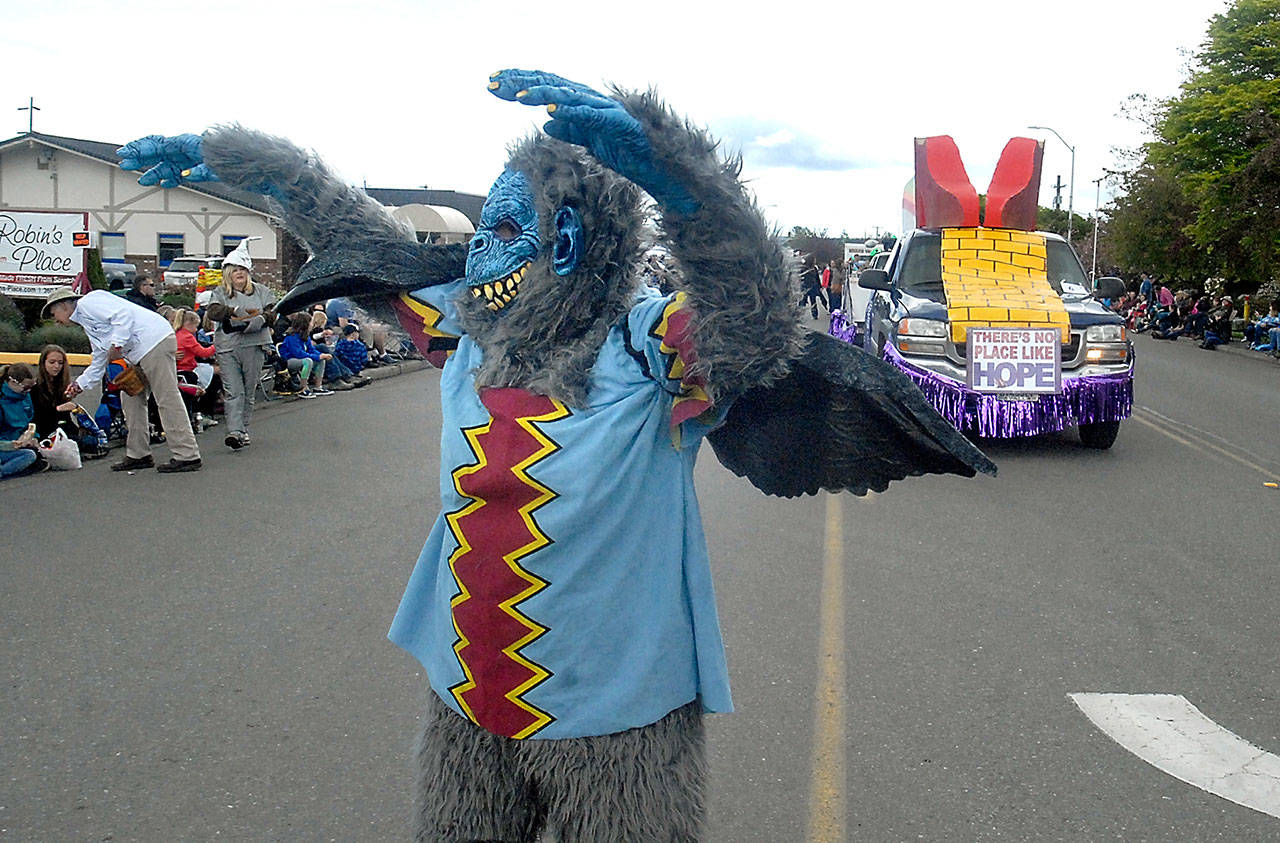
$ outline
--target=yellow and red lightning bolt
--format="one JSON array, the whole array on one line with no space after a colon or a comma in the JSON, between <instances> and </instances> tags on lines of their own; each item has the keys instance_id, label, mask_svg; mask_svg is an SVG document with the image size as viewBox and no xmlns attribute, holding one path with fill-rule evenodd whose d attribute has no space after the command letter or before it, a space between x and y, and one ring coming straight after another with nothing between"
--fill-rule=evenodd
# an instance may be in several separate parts
<instances>
[{"instance_id":1,"label":"yellow and red lightning bolt","mask_svg":"<svg viewBox=\"0 0 1280 843\"><path fill-rule=\"evenodd\" d=\"M547 628L523 613L518 605L547 587L548 582L522 567L519 560L552 543L533 518L533 513L558 495L528 475L527 470L560 448L536 426L571 415L562 403L518 389L484 389L480 397L491 418L488 424L463 430L477 462L457 468L452 474L455 490L471 503L445 517L458 546L448 561L459 591L450 603L457 640L453 648L467 679L449 689L468 718L491 732L513 738L528 738L555 718L524 700L524 694L550 677L552 672L522 655L521 650L546 632Z\"/></svg>"}]
</instances>

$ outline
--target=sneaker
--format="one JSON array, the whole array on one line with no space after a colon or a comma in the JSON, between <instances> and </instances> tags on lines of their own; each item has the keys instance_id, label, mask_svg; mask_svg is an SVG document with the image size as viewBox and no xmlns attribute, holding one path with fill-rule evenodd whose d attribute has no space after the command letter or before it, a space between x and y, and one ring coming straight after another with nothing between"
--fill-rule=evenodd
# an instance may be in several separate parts
<instances>
[{"instance_id":1,"label":"sneaker","mask_svg":"<svg viewBox=\"0 0 1280 843\"><path fill-rule=\"evenodd\" d=\"M252 444L249 435L246 433L242 433L239 438L242 446L246 447Z\"/></svg>"},{"instance_id":2,"label":"sneaker","mask_svg":"<svg viewBox=\"0 0 1280 843\"><path fill-rule=\"evenodd\" d=\"M156 466L157 472L166 473L187 472L199 470L202 466L202 460L198 457L191 460L181 461L171 458L169 462Z\"/></svg>"},{"instance_id":3,"label":"sneaker","mask_svg":"<svg viewBox=\"0 0 1280 843\"><path fill-rule=\"evenodd\" d=\"M210 427L216 426L220 423L217 420L210 416L203 416L203 425L206 429Z\"/></svg>"},{"instance_id":4,"label":"sneaker","mask_svg":"<svg viewBox=\"0 0 1280 843\"><path fill-rule=\"evenodd\" d=\"M336 380L327 385L333 391L347 391L355 388L355 385L349 380L345 381L341 380Z\"/></svg>"},{"instance_id":5,"label":"sneaker","mask_svg":"<svg viewBox=\"0 0 1280 843\"><path fill-rule=\"evenodd\" d=\"M244 443L241 436L235 433L229 433L224 440L224 444L234 450L238 450L243 447Z\"/></svg>"},{"instance_id":6,"label":"sneaker","mask_svg":"<svg viewBox=\"0 0 1280 843\"><path fill-rule=\"evenodd\" d=\"M322 385L317 387L312 390L313 394L322 396L334 394L333 390L329 389Z\"/></svg>"},{"instance_id":7,"label":"sneaker","mask_svg":"<svg viewBox=\"0 0 1280 843\"><path fill-rule=\"evenodd\" d=\"M141 458L134 458L126 456L124 459L111 465L111 471L128 471L138 469L150 468L154 466L154 461L152 455Z\"/></svg>"},{"instance_id":8,"label":"sneaker","mask_svg":"<svg viewBox=\"0 0 1280 843\"><path fill-rule=\"evenodd\" d=\"M297 393L297 398L307 399L311 399L316 397L316 393L309 389L310 388L306 388Z\"/></svg>"},{"instance_id":9,"label":"sneaker","mask_svg":"<svg viewBox=\"0 0 1280 843\"><path fill-rule=\"evenodd\" d=\"M372 382L371 378L363 376L357 376L353 379L353 383L356 388L358 388L366 386Z\"/></svg>"}]
</instances>

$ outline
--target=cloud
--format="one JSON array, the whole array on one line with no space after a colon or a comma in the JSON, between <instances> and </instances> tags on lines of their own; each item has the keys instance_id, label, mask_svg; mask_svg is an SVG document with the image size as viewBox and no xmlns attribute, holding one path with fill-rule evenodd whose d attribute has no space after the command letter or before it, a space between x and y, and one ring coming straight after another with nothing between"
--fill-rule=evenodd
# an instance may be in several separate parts
<instances>
[{"instance_id":1,"label":"cloud","mask_svg":"<svg viewBox=\"0 0 1280 843\"><path fill-rule=\"evenodd\" d=\"M789 168L806 171L829 172L860 170L882 166L883 162L849 155L832 148L828 143L814 136L782 123L751 118L736 118L717 122L712 127L713 132L723 140L727 149L740 151L745 161L753 167Z\"/></svg>"}]
</instances>

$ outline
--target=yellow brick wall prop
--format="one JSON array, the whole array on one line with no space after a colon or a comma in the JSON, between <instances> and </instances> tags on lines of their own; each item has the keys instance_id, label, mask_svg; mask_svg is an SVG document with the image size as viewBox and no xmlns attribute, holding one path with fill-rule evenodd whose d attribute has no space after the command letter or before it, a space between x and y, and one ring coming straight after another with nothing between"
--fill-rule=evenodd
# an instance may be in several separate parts
<instances>
[{"instance_id":1,"label":"yellow brick wall prop","mask_svg":"<svg viewBox=\"0 0 1280 843\"><path fill-rule=\"evenodd\" d=\"M1069 340L1069 319L1061 300L1048 283L1046 266L1047 256L1043 235L1015 230L966 228L944 230L942 234L942 273L953 342L964 343L970 327L1058 328L1063 342Z\"/></svg>"}]
</instances>

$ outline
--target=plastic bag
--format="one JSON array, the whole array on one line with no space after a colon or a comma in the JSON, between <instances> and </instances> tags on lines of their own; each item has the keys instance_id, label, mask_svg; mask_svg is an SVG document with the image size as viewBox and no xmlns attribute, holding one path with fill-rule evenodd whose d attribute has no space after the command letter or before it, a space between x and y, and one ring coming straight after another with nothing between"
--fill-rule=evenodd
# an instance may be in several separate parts
<instances>
[{"instance_id":1,"label":"plastic bag","mask_svg":"<svg viewBox=\"0 0 1280 843\"><path fill-rule=\"evenodd\" d=\"M54 470L73 470L81 468L81 459L78 444L59 428L55 430L52 436L40 442L40 453L49 464L50 468Z\"/></svg>"}]
</instances>

